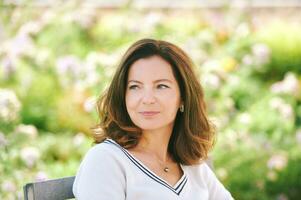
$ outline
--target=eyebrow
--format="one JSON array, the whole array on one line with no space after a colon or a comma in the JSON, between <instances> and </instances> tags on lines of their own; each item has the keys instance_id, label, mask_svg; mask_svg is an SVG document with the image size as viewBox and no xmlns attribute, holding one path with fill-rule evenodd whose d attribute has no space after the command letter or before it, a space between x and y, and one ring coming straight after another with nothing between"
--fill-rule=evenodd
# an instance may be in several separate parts
<instances>
[{"instance_id":1,"label":"eyebrow","mask_svg":"<svg viewBox=\"0 0 301 200\"><path fill-rule=\"evenodd\" d=\"M164 81L172 83L172 81L168 79L160 79L153 81L153 83L162 82ZM128 83L133 82L141 84L143 84L143 83L137 80L129 80Z\"/></svg>"}]
</instances>

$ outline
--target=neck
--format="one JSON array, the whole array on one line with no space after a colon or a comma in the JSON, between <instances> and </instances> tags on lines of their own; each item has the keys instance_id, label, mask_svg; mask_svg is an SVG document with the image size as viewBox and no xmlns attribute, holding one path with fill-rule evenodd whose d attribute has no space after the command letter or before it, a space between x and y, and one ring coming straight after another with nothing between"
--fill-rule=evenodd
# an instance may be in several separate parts
<instances>
[{"instance_id":1,"label":"neck","mask_svg":"<svg viewBox=\"0 0 301 200\"><path fill-rule=\"evenodd\" d=\"M172 127L168 127L168 128L157 130L143 130L141 139L140 140L136 148L136 150L144 152L149 154L162 162L167 162L170 160L170 156L168 153L168 147L169 141L172 131Z\"/></svg>"}]
</instances>

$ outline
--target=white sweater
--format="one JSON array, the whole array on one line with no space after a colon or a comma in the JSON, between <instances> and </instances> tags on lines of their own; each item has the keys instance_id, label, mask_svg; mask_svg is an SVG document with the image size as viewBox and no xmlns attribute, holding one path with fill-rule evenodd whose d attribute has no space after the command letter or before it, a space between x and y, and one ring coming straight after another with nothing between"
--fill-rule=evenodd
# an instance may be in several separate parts
<instances>
[{"instance_id":1,"label":"white sweater","mask_svg":"<svg viewBox=\"0 0 301 200\"><path fill-rule=\"evenodd\" d=\"M154 173L140 161L124 148L111 139L108 139L92 147L85 156L78 170L73 186L73 192L77 200L166 200L229 200L233 199L230 194L219 181L209 167L204 163L197 165L187 166L181 165L184 174L173 187Z\"/></svg>"}]
</instances>

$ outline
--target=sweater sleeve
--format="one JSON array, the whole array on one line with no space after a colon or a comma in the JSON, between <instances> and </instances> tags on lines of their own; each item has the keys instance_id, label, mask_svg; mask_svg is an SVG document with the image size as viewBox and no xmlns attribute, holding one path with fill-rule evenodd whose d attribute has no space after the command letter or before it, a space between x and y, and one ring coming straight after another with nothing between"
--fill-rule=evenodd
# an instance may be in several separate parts
<instances>
[{"instance_id":1,"label":"sweater sleeve","mask_svg":"<svg viewBox=\"0 0 301 200\"><path fill-rule=\"evenodd\" d=\"M209 195L209 200L233 200L233 198L230 193L222 184L218 179L216 176L206 163L204 163L203 166L203 170L204 176L206 179Z\"/></svg>"},{"instance_id":2,"label":"sweater sleeve","mask_svg":"<svg viewBox=\"0 0 301 200\"><path fill-rule=\"evenodd\" d=\"M83 160L76 175L75 180L73 186L73 192L77 200L125 200L125 174L119 161L118 160L118 156L114 155L114 152L110 152L104 144L98 144L93 147L88 151Z\"/></svg>"}]
</instances>

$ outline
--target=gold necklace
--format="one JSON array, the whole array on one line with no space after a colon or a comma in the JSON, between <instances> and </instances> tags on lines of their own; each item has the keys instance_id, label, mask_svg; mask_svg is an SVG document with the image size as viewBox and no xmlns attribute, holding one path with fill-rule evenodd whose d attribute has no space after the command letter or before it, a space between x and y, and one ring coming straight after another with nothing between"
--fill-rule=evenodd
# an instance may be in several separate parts
<instances>
[{"instance_id":1,"label":"gold necklace","mask_svg":"<svg viewBox=\"0 0 301 200\"><path fill-rule=\"evenodd\" d=\"M164 170L164 172L168 173L169 172L169 168L167 167L165 167Z\"/></svg>"},{"instance_id":2,"label":"gold necklace","mask_svg":"<svg viewBox=\"0 0 301 200\"><path fill-rule=\"evenodd\" d=\"M164 163L163 165L162 162L157 159L160 165L165 167L163 167L163 171L166 173L167 173L171 170L170 169L168 166L164 166ZM145 151L145 150L144 149L144 151Z\"/></svg>"},{"instance_id":3,"label":"gold necklace","mask_svg":"<svg viewBox=\"0 0 301 200\"><path fill-rule=\"evenodd\" d=\"M158 160L158 163L163 167L163 171L167 173L170 171L170 168L167 166L161 163L164 163Z\"/></svg>"}]
</instances>

